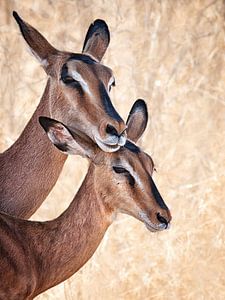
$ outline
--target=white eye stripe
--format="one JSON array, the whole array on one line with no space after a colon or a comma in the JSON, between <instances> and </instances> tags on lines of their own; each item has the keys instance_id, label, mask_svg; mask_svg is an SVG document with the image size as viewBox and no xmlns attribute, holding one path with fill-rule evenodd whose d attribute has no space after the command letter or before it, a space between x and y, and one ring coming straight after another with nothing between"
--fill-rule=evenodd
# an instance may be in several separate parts
<instances>
[{"instance_id":1,"label":"white eye stripe","mask_svg":"<svg viewBox=\"0 0 225 300\"><path fill-rule=\"evenodd\" d=\"M121 166L125 168L134 178L136 182L141 188L142 189L144 190L144 188L141 180L139 176L138 175L131 166L130 164L129 164L125 161L123 161L123 164Z\"/></svg>"},{"instance_id":2,"label":"white eye stripe","mask_svg":"<svg viewBox=\"0 0 225 300\"><path fill-rule=\"evenodd\" d=\"M90 91L87 83L80 74L76 71L72 71L71 73L74 80L78 81L81 85L84 91L90 95L91 95L91 92Z\"/></svg>"}]
</instances>

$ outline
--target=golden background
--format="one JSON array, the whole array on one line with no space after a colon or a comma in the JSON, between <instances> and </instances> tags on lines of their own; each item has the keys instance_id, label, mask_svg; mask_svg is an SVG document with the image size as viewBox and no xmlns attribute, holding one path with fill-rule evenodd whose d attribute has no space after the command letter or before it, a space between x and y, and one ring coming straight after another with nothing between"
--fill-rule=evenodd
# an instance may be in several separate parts
<instances>
[{"instance_id":1,"label":"golden background","mask_svg":"<svg viewBox=\"0 0 225 300\"><path fill-rule=\"evenodd\" d=\"M45 73L35 60L26 50L26 45L11 14L15 9L24 19L35 27L58 49L79 52L82 48L84 38L89 25L96 18L104 19L108 23L111 34L111 42L103 62L113 69L116 80L116 86L111 93L112 100L122 116L126 118L132 104L138 97L147 100L150 116L150 122L141 143L142 147L153 157L158 172L154 174L155 181L165 201L171 209L173 217L171 230L155 234L148 232L143 224L128 216L119 216L110 228L92 259L75 275L64 283L41 295L36 299L127 300L158 299L162 300L177 299L210 299L225 300L225 290L225 159L225 5L223 1L171 0L158 1L154 0L100 1L44 0L40 1L28 0L0 0L0 150L4 151L15 141L34 111L44 90L46 79ZM48 198L32 219L45 220L58 216L69 204L78 188L87 169L88 164L86 160L78 157L69 157L59 180Z\"/></svg>"}]
</instances>

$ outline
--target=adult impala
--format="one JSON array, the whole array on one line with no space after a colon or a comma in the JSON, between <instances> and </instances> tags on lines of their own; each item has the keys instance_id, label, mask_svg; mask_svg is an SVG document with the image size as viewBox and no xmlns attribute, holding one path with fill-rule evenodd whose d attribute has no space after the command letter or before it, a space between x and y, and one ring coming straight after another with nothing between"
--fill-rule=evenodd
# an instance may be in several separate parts
<instances>
[{"instance_id":1,"label":"adult impala","mask_svg":"<svg viewBox=\"0 0 225 300\"><path fill-rule=\"evenodd\" d=\"M150 231L159 231L167 228L171 220L170 212L159 193L151 176L154 168L152 159L132 142L128 141L118 152L108 153L101 151L89 138L85 137L79 132L75 132L70 128L66 128L63 124L48 118L41 118L40 122L45 129L51 141L60 149L66 153L77 154L89 157L90 165L86 176L80 188L69 207L61 216L54 220L46 222L34 222L14 218L0 213L0 299L16 300L21 299L32 299L39 294L67 279L86 263L96 250L106 231L118 212L129 214L144 223ZM142 100L138 100L134 105L129 116L127 124L128 128L128 137L137 141L145 129L147 121L147 112L145 104Z\"/></svg>"},{"instance_id":2,"label":"adult impala","mask_svg":"<svg viewBox=\"0 0 225 300\"><path fill-rule=\"evenodd\" d=\"M15 11L13 14L20 28L22 34L34 55L38 59L48 76L48 80L44 93L38 106L31 119L18 139L10 148L0 155L0 211L24 218L29 218L43 202L55 184L65 162L67 156L57 151L44 134L38 123L38 116L43 115L60 120L72 128L83 132L98 144L101 149L108 152L112 152L118 150L120 146L124 145L126 140L125 125L123 121L115 110L110 100L109 93L111 87L114 83L114 78L111 69L101 64L101 60L107 48L110 38L108 27L104 21L96 20L89 28L83 46L82 54L76 54L57 50L35 29L21 19Z\"/></svg>"}]
</instances>

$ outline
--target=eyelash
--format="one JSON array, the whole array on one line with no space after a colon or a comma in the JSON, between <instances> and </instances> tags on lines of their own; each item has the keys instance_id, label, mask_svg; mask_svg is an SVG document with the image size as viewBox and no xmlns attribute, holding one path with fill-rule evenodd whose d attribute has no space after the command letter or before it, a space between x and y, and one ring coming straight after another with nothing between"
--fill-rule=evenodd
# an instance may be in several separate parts
<instances>
[{"instance_id":1,"label":"eyelash","mask_svg":"<svg viewBox=\"0 0 225 300\"><path fill-rule=\"evenodd\" d=\"M127 178L130 185L133 187L135 183L135 181L134 177L130 174L131 173L124 168L122 167L113 167L113 169L116 173L120 174L124 174Z\"/></svg>"}]
</instances>

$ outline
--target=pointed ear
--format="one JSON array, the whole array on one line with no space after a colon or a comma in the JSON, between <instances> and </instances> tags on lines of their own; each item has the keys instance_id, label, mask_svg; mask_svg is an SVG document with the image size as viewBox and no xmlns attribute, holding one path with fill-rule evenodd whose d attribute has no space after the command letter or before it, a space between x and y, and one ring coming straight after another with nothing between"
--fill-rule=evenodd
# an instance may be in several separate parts
<instances>
[{"instance_id":1,"label":"pointed ear","mask_svg":"<svg viewBox=\"0 0 225 300\"><path fill-rule=\"evenodd\" d=\"M107 48L110 41L110 35L109 30L107 25L104 20L96 19L90 26L86 35L82 51L82 53L87 54L89 54L98 61L100 62Z\"/></svg>"},{"instance_id":2,"label":"pointed ear","mask_svg":"<svg viewBox=\"0 0 225 300\"><path fill-rule=\"evenodd\" d=\"M146 128L148 120L148 113L147 106L144 100L138 99L133 105L131 109L126 123L127 127L127 138L131 140L136 143L138 140L142 135Z\"/></svg>"},{"instance_id":3,"label":"pointed ear","mask_svg":"<svg viewBox=\"0 0 225 300\"><path fill-rule=\"evenodd\" d=\"M52 55L56 54L58 51L52 46L49 43L37 30L21 19L21 17L16 13L18 12L13 11L13 15L15 19L19 26L21 32L31 51L33 55L37 58L41 65L45 68L48 66L49 62L49 57Z\"/></svg>"},{"instance_id":4,"label":"pointed ear","mask_svg":"<svg viewBox=\"0 0 225 300\"><path fill-rule=\"evenodd\" d=\"M88 137L84 135L79 131L72 131L62 123L53 119L40 116L39 121L41 125L47 134L48 137L53 144L60 150L66 154L74 154L79 155L84 157L93 158L95 154L96 146L92 140Z\"/></svg>"}]
</instances>

